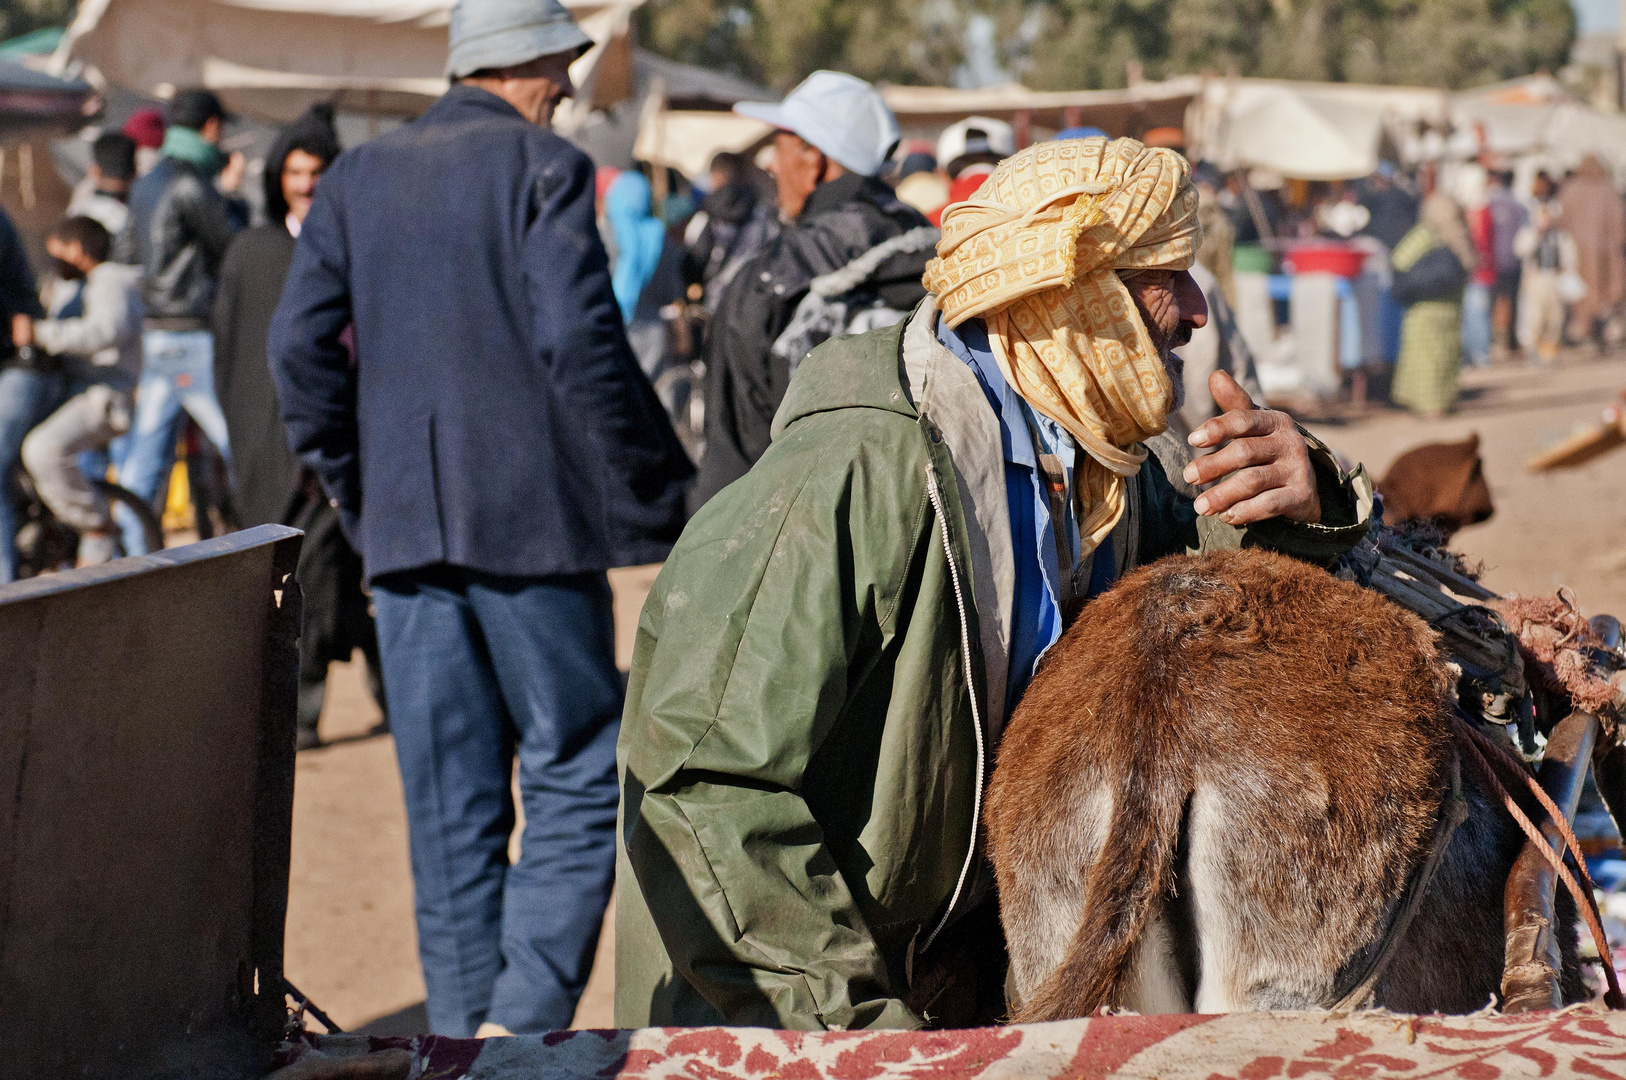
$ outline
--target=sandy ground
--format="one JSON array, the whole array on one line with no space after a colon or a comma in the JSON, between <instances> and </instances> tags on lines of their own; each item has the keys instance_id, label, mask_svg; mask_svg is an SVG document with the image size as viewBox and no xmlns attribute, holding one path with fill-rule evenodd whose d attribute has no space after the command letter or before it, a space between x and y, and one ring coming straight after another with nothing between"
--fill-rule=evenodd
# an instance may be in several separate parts
<instances>
[{"instance_id":1,"label":"sandy ground","mask_svg":"<svg viewBox=\"0 0 1626 1080\"><path fill-rule=\"evenodd\" d=\"M389 738L364 735L378 719L356 665L335 665L322 730L333 745L301 755L298 762L286 968L288 977L345 1028L404 1034L424 1030L423 985L416 957L403 807ZM1587 613L1626 611L1626 450L1570 472L1531 476L1523 465L1537 450L1566 436L1576 425L1590 423L1626 382L1626 356L1543 371L1509 368L1466 374L1464 400L1457 414L1431 424L1390 409L1310 425L1335 449L1380 476L1397 454L1424 442L1456 440L1478 431L1498 511L1491 521L1460 533L1455 546L1486 565L1486 582L1503 592L1547 593L1561 585L1572 586ZM611 935L606 930L598 963L576 1019L577 1027L612 1026ZM620 661L625 667L637 612L654 574L650 567L615 574Z\"/></svg>"}]
</instances>

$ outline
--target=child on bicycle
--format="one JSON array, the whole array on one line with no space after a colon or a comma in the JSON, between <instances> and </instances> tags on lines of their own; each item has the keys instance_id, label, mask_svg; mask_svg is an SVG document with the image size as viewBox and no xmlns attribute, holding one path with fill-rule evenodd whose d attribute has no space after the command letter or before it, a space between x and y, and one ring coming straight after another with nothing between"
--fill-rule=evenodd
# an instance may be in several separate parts
<instances>
[{"instance_id":1,"label":"child on bicycle","mask_svg":"<svg viewBox=\"0 0 1626 1080\"><path fill-rule=\"evenodd\" d=\"M33 322L32 345L61 359L67 383L67 400L25 438L21 456L42 501L59 520L82 533L81 562L100 562L112 557L114 528L108 501L88 483L77 462L80 452L103 448L130 428L133 395L142 363L141 268L108 261L112 240L105 227L88 216L67 217L47 238L46 246L59 274L50 296L49 319Z\"/></svg>"}]
</instances>

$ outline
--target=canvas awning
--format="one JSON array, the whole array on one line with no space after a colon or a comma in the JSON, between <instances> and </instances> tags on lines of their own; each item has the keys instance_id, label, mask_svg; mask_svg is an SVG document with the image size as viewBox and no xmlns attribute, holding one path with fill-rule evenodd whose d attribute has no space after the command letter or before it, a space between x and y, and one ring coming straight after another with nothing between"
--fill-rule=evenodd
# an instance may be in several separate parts
<instances>
[{"instance_id":1,"label":"canvas awning","mask_svg":"<svg viewBox=\"0 0 1626 1080\"><path fill-rule=\"evenodd\" d=\"M1601 112L1587 103L1572 99L1557 80L1539 75L1456 94L1452 101L1454 125L1463 133L1464 156L1483 149L1502 157L1537 157L1545 166L1562 170L1575 167L1587 155L1597 156L1617 178L1626 178L1626 117Z\"/></svg>"},{"instance_id":2,"label":"canvas awning","mask_svg":"<svg viewBox=\"0 0 1626 1080\"><path fill-rule=\"evenodd\" d=\"M883 97L907 135L932 134L959 120L978 115L1013 121L1022 113L1033 126L1053 130L1076 124L1094 125L1115 136L1141 134L1154 127L1183 127L1187 107L1202 86L1199 79L1183 78L1118 90L1072 91L1035 91L1014 83L972 90L937 87L890 85L882 88Z\"/></svg>"},{"instance_id":3,"label":"canvas awning","mask_svg":"<svg viewBox=\"0 0 1626 1080\"><path fill-rule=\"evenodd\" d=\"M635 159L674 168L693 181L705 175L714 156L722 151L743 152L749 151L771 135L774 129L763 121L720 111L650 110L642 121L633 153Z\"/></svg>"},{"instance_id":4,"label":"canvas awning","mask_svg":"<svg viewBox=\"0 0 1626 1080\"><path fill-rule=\"evenodd\" d=\"M334 100L343 108L386 115L415 116L444 91L448 16L453 0L85 0L52 60L57 72L80 66L86 77L162 99L180 87L201 85L217 91L230 109L273 124L291 120L316 100ZM568 130L588 113L626 99L633 92L632 51L628 31L629 15L645 0L563 0L596 45L571 68L581 94L556 117L557 126Z\"/></svg>"},{"instance_id":5,"label":"canvas awning","mask_svg":"<svg viewBox=\"0 0 1626 1080\"><path fill-rule=\"evenodd\" d=\"M1188 129L1191 157L1209 160L1223 169L1258 168L1305 180L1351 179L1366 176L1376 169L1385 135L1404 153L1419 124L1443 126L1449 114L1449 95L1434 89L1238 78L1206 80L1192 111Z\"/></svg>"}]
</instances>

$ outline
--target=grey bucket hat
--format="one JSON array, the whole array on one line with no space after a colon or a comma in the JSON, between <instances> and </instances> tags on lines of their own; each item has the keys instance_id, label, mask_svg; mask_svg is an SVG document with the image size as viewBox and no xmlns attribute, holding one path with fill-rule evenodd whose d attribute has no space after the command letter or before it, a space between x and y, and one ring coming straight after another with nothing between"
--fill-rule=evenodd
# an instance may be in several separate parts
<instances>
[{"instance_id":1,"label":"grey bucket hat","mask_svg":"<svg viewBox=\"0 0 1626 1080\"><path fill-rule=\"evenodd\" d=\"M480 70L501 68L522 64L544 56L570 52L579 54L593 45L592 39L582 31L560 0L457 0L450 13L447 76L455 80Z\"/></svg>"}]
</instances>

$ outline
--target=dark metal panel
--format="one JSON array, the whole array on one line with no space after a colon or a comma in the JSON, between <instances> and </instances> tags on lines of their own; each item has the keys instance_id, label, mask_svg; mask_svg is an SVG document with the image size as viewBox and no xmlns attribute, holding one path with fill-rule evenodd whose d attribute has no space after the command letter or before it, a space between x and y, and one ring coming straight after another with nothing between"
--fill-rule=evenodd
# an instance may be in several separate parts
<instances>
[{"instance_id":1,"label":"dark metal panel","mask_svg":"<svg viewBox=\"0 0 1626 1080\"><path fill-rule=\"evenodd\" d=\"M10 1076L236 1078L263 1075L283 1019L281 969L291 817L299 596L291 577L301 540L296 530L267 526L159 554L0 587L0 1025L7 1033Z\"/></svg>"}]
</instances>

